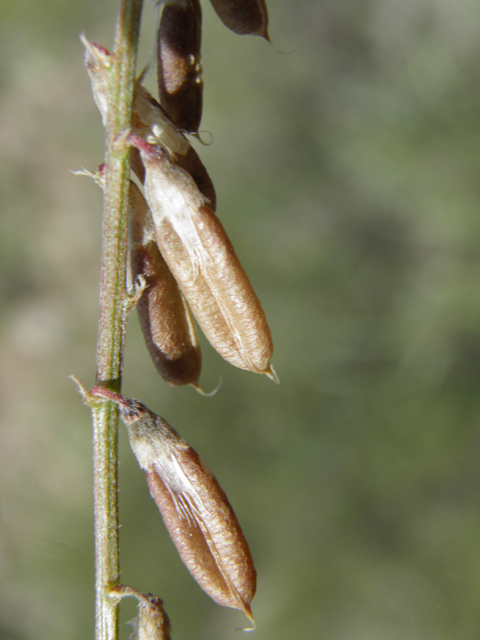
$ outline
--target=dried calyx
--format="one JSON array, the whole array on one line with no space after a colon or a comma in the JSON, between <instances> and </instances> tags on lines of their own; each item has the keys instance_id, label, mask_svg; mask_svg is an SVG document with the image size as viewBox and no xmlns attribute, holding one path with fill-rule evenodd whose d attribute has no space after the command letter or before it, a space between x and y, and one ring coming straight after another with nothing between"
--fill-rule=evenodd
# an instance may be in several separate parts
<instances>
[{"instance_id":1,"label":"dried calyx","mask_svg":"<svg viewBox=\"0 0 480 640\"><path fill-rule=\"evenodd\" d=\"M101 398L115 402L119 407L122 419L126 426L132 450L145 473L150 492L160 511L172 539L189 571L208 595L218 604L242 610L253 621L250 605L256 590L256 573L248 546L232 507L216 479L198 455L167 422L136 400L130 399L102 387L95 387L88 393L89 398Z\"/></svg>"},{"instance_id":2,"label":"dried calyx","mask_svg":"<svg viewBox=\"0 0 480 640\"><path fill-rule=\"evenodd\" d=\"M133 132L139 135L152 144L157 144L168 153L170 159L190 174L201 192L209 201L211 206L215 211L216 201L216 196L213 184L207 171L196 152L182 132L176 127L165 110L141 84L141 77L136 86L132 123ZM94 99L100 111L103 123L106 123L108 111L108 92L109 74L111 66L111 55L105 48L89 42L82 34L81 38L85 48L85 64L90 78ZM144 182L145 170L138 155L134 153L132 159L132 167L141 182Z\"/></svg>"},{"instance_id":3,"label":"dried calyx","mask_svg":"<svg viewBox=\"0 0 480 640\"><path fill-rule=\"evenodd\" d=\"M144 594L129 586L121 584L112 588L110 592L111 596L120 599L127 597L135 597L138 601L138 609L137 618L130 623L134 628L134 634L131 636L132 640L171 640L171 626L169 618L163 606L163 602L161 598L148 594Z\"/></svg>"}]
</instances>

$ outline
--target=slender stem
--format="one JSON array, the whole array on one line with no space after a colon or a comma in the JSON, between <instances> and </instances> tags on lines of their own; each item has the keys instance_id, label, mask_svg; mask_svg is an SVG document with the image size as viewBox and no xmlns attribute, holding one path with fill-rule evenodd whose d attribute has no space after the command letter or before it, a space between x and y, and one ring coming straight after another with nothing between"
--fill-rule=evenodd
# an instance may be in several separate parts
<instances>
[{"instance_id":1,"label":"slender stem","mask_svg":"<svg viewBox=\"0 0 480 640\"><path fill-rule=\"evenodd\" d=\"M142 0L122 0L117 24L112 62L106 142L105 182L100 300L100 311L96 365L96 383L120 392L127 315L126 292L126 235L130 158L129 147L119 143L122 134L130 128L134 87L137 47ZM117 488L117 433L118 411L114 403L106 403L93 410L94 442L94 505L95 527L96 593L96 640L116 640L118 635L117 598L110 598L110 588L119 581Z\"/></svg>"}]
</instances>

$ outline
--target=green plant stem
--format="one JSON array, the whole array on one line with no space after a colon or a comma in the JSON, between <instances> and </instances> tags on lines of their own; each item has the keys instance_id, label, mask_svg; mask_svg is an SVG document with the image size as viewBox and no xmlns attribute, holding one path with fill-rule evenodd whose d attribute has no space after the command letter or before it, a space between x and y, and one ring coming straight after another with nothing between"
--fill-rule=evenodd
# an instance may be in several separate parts
<instances>
[{"instance_id":1,"label":"green plant stem","mask_svg":"<svg viewBox=\"0 0 480 640\"><path fill-rule=\"evenodd\" d=\"M99 325L96 362L96 384L120 392L128 303L126 289L126 242L130 157L129 147L121 139L131 124L137 50L142 0L122 0L116 30L112 62L106 142L105 178ZM96 595L96 640L116 640L118 633L117 599L110 596L110 589L119 581L117 482L117 441L118 409L113 403L106 403L93 410L94 446L94 505L95 527Z\"/></svg>"}]
</instances>

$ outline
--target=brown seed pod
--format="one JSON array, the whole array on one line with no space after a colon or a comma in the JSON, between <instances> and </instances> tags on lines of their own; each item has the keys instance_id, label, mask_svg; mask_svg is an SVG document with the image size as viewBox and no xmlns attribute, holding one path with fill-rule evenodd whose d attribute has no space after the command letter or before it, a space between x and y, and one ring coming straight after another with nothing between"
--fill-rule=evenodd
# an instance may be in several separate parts
<instances>
[{"instance_id":1,"label":"brown seed pod","mask_svg":"<svg viewBox=\"0 0 480 640\"><path fill-rule=\"evenodd\" d=\"M135 183L131 182L129 196L129 246L131 277L133 283L139 275L145 278L146 286L137 304L140 323L150 355L158 371L166 381L175 386L189 384L197 388L201 367L201 354L193 318L188 306L156 244L153 221L144 197Z\"/></svg>"},{"instance_id":2,"label":"brown seed pod","mask_svg":"<svg viewBox=\"0 0 480 640\"><path fill-rule=\"evenodd\" d=\"M172 539L189 571L208 595L218 604L242 610L252 620L250 605L256 590L256 573L248 546L231 505L216 479L197 454L168 423L137 401L101 387L93 387L88 396L105 398L118 404L122 419L127 428L131 447L140 465L145 471L150 492L160 511Z\"/></svg>"},{"instance_id":3,"label":"brown seed pod","mask_svg":"<svg viewBox=\"0 0 480 640\"><path fill-rule=\"evenodd\" d=\"M158 60L157 69L160 101L177 128L192 133L198 132L202 113L203 91L202 69L200 52L201 46L201 30L202 16L199 0L167 0L163 6L158 32Z\"/></svg>"},{"instance_id":4,"label":"brown seed pod","mask_svg":"<svg viewBox=\"0 0 480 640\"><path fill-rule=\"evenodd\" d=\"M235 33L241 35L258 35L263 37L269 42L268 30L268 14L265 0L211 0L214 9L224 24Z\"/></svg>"},{"instance_id":5,"label":"brown seed pod","mask_svg":"<svg viewBox=\"0 0 480 640\"><path fill-rule=\"evenodd\" d=\"M145 169L141 160L140 154L137 148L132 148L131 159L131 168L132 170L138 178L143 185L145 178Z\"/></svg>"},{"instance_id":6,"label":"brown seed pod","mask_svg":"<svg viewBox=\"0 0 480 640\"><path fill-rule=\"evenodd\" d=\"M164 258L178 283L203 331L214 348L228 361L235 366L258 373L264 373L276 381L270 362L273 349L270 331L263 310L222 226L189 174L169 160L165 152L157 146L151 145L138 136L130 136L132 144L138 147L146 170L145 193L153 218L157 242Z\"/></svg>"},{"instance_id":7,"label":"brown seed pod","mask_svg":"<svg viewBox=\"0 0 480 640\"><path fill-rule=\"evenodd\" d=\"M191 176L199 190L207 200L209 206L214 213L216 209L216 194L213 183L206 169L195 150L191 145L187 154L183 156L177 154L175 162Z\"/></svg>"}]
</instances>

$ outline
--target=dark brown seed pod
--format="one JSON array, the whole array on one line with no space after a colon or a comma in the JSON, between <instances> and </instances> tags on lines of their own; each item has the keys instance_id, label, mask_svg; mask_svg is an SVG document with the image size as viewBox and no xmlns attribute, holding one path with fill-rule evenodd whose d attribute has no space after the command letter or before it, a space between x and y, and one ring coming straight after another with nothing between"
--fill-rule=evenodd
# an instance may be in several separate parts
<instances>
[{"instance_id":1,"label":"dark brown seed pod","mask_svg":"<svg viewBox=\"0 0 480 640\"><path fill-rule=\"evenodd\" d=\"M158 371L166 381L175 386L189 384L197 388L201 367L201 354L193 318L189 308L174 278L159 251L156 242L153 221L144 197L135 183L131 182L129 196L129 246L131 278L134 283L138 276L144 276L146 286L137 304L140 323L150 355Z\"/></svg>"},{"instance_id":2,"label":"dark brown seed pod","mask_svg":"<svg viewBox=\"0 0 480 640\"><path fill-rule=\"evenodd\" d=\"M136 148L133 148L131 155L131 168L141 183L143 184L145 177L145 169L141 160L139 152Z\"/></svg>"},{"instance_id":3,"label":"dark brown seed pod","mask_svg":"<svg viewBox=\"0 0 480 640\"><path fill-rule=\"evenodd\" d=\"M197 454L168 423L137 401L101 387L94 387L89 393L89 397L100 397L118 403L122 419L127 428L131 447L140 465L144 469L150 491L161 513L169 533L189 571L208 595L218 604L242 610L253 621L250 605L256 591L256 573L248 546L235 514L225 494L211 472Z\"/></svg>"},{"instance_id":4,"label":"dark brown seed pod","mask_svg":"<svg viewBox=\"0 0 480 640\"><path fill-rule=\"evenodd\" d=\"M158 32L158 61L157 68L160 102L178 128L192 134L198 132L202 113L203 89L201 58L201 30L202 16L199 0L167 0L163 6Z\"/></svg>"},{"instance_id":5,"label":"dark brown seed pod","mask_svg":"<svg viewBox=\"0 0 480 640\"><path fill-rule=\"evenodd\" d=\"M186 155L177 155L175 162L191 176L199 190L207 200L209 206L214 213L216 209L216 194L213 183L206 169L195 150L191 145Z\"/></svg>"},{"instance_id":6,"label":"dark brown seed pod","mask_svg":"<svg viewBox=\"0 0 480 640\"><path fill-rule=\"evenodd\" d=\"M258 35L263 37L269 42L268 29L268 14L265 0L211 0L214 9L224 24L235 33L241 35Z\"/></svg>"},{"instance_id":7,"label":"dark brown seed pod","mask_svg":"<svg viewBox=\"0 0 480 640\"><path fill-rule=\"evenodd\" d=\"M145 193L153 218L157 242L164 258L178 283L203 331L214 348L228 361L235 366L258 373L264 373L276 380L270 361L273 349L270 331L263 310L222 226L189 174L169 160L166 153L159 147L147 143L138 136L131 136L131 143L138 147L146 170Z\"/></svg>"}]
</instances>

